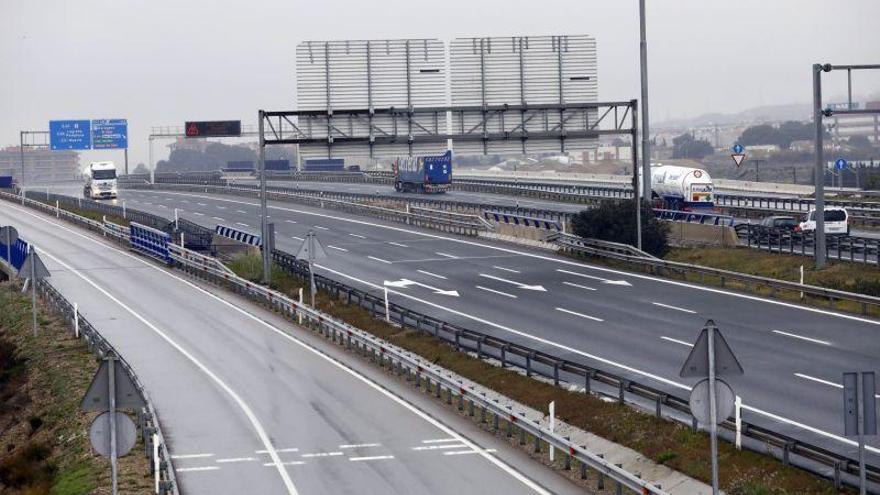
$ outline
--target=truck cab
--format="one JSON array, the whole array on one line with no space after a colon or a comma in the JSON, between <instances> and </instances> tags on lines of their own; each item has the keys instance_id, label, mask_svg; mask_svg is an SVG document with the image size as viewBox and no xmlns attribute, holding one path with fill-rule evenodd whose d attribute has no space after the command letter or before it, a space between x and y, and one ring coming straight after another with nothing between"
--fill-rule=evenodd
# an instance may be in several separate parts
<instances>
[{"instance_id":1,"label":"truck cab","mask_svg":"<svg viewBox=\"0 0 880 495\"><path fill-rule=\"evenodd\" d=\"M117 198L117 171L114 163L110 161L102 162L91 162L86 170L86 181L83 192L86 199L113 199Z\"/></svg>"}]
</instances>

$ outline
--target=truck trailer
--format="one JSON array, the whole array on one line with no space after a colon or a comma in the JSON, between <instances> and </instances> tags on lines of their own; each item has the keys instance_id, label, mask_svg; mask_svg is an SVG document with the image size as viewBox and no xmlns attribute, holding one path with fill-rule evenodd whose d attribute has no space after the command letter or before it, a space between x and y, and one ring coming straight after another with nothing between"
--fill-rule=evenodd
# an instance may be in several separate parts
<instances>
[{"instance_id":1,"label":"truck trailer","mask_svg":"<svg viewBox=\"0 0 880 495\"><path fill-rule=\"evenodd\" d=\"M452 151L448 150L445 154L435 156L413 157L394 160L392 167L394 174L394 180L395 190L399 192L444 193L451 187L452 165Z\"/></svg>"}]
</instances>

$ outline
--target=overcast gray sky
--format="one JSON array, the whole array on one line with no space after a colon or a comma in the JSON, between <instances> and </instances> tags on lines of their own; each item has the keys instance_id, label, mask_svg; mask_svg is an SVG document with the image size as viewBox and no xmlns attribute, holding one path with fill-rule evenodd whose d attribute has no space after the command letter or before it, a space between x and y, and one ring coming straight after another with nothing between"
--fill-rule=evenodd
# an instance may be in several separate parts
<instances>
[{"instance_id":1,"label":"overcast gray sky","mask_svg":"<svg viewBox=\"0 0 880 495\"><path fill-rule=\"evenodd\" d=\"M294 56L296 43L305 40L428 37L448 41L456 37L567 34L591 34L598 40L600 100L638 98L638 0L428 0L328 0L314 1L246 0L0 0L0 147L17 143L20 129L47 129L49 119L128 118L132 164L147 161L149 127L181 124L188 119L238 119L254 124L257 109L294 109ZM880 0L647 0L651 121L694 116L713 111L732 112L764 104L809 102L812 97L809 65L817 61L839 63L880 63ZM880 93L880 74L856 80L856 94ZM826 95L845 94L845 78L830 79ZM121 161L121 151L91 154Z\"/></svg>"}]
</instances>

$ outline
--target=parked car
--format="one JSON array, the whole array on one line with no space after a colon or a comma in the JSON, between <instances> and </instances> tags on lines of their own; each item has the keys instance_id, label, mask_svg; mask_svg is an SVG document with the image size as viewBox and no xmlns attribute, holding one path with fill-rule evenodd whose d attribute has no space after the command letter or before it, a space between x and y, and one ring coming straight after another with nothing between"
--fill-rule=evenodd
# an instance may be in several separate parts
<instances>
[{"instance_id":1,"label":"parked car","mask_svg":"<svg viewBox=\"0 0 880 495\"><path fill-rule=\"evenodd\" d=\"M826 234L833 235L849 235L850 229L848 222L848 213L846 209L842 207L826 206L824 209L824 229ZM816 229L816 224L815 211L811 209L808 214L805 221L799 223L799 230L805 232L814 232Z\"/></svg>"}]
</instances>

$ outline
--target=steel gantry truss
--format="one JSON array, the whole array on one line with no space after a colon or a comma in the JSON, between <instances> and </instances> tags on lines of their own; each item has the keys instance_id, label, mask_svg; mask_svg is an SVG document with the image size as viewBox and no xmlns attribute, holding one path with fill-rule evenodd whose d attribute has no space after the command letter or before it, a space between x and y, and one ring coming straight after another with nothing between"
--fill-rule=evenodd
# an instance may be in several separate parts
<instances>
[{"instance_id":1,"label":"steel gantry truss","mask_svg":"<svg viewBox=\"0 0 880 495\"><path fill-rule=\"evenodd\" d=\"M567 104L461 106L449 106L418 108L381 108L281 111L264 111L259 115L265 127L264 144L297 144L305 156L365 156L370 157L423 154L445 150L451 141L457 153L487 153L491 152L526 153L554 151L566 152L566 141L595 139L602 135L631 135L633 130L631 117L636 111L636 100L614 102Z\"/></svg>"}]
</instances>

